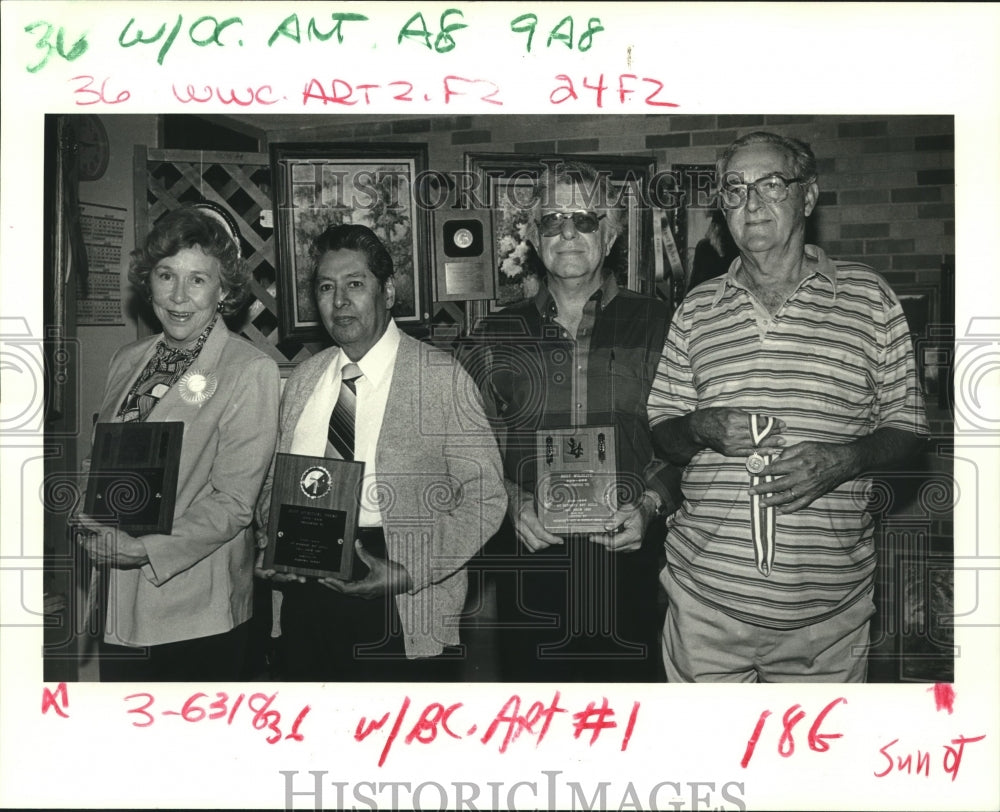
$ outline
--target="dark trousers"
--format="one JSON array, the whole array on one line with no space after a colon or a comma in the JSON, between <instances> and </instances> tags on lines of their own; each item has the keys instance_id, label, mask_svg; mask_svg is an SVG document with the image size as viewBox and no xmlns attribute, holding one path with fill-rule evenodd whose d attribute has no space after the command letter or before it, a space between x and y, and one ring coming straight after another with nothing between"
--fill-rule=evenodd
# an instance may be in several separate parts
<instances>
[{"instance_id":1,"label":"dark trousers","mask_svg":"<svg viewBox=\"0 0 1000 812\"><path fill-rule=\"evenodd\" d=\"M101 682L238 682L242 677L249 627L248 621L225 633L142 648L125 647L101 642L99 669Z\"/></svg>"},{"instance_id":2,"label":"dark trousers","mask_svg":"<svg viewBox=\"0 0 1000 812\"><path fill-rule=\"evenodd\" d=\"M485 565L496 583L498 632L502 678L506 681L613 682L645 682L662 680L658 641L663 612L657 606L659 559L664 530L658 521L649 531L640 550L630 553L613 553L583 537L570 537L562 544L529 554L513 535L513 528L506 522L476 565Z\"/></svg>"},{"instance_id":3,"label":"dark trousers","mask_svg":"<svg viewBox=\"0 0 1000 812\"><path fill-rule=\"evenodd\" d=\"M459 647L448 647L437 657L407 659L401 624L392 595L369 599L344 595L312 581L284 584L281 611L281 660L283 665L281 678L288 681L330 682L335 681L369 682L426 681L455 681L458 677L461 663ZM384 555L384 538L367 530L359 535L367 551ZM355 577L364 576L364 567L356 557L355 568L363 568Z\"/></svg>"}]
</instances>

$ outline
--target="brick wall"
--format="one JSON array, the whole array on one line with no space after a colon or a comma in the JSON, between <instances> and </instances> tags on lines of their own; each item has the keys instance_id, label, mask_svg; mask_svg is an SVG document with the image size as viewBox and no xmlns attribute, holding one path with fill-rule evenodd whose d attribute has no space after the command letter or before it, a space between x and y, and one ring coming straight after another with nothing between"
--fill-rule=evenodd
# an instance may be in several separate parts
<instances>
[{"instance_id":1,"label":"brick wall","mask_svg":"<svg viewBox=\"0 0 1000 812\"><path fill-rule=\"evenodd\" d=\"M463 168L465 152L558 153L654 156L661 171L675 164L711 164L734 138L761 128L810 142L818 160L820 201L810 223L810 236L833 257L862 261L884 274L893 285L933 286L940 282L942 263L954 265L954 120L944 115L877 116L719 115L578 116L558 115L375 117L349 115L295 117L295 128L269 129L268 141L398 142L417 141L428 143L429 167L444 172ZM935 313L936 321L947 320L947 314Z\"/></svg>"},{"instance_id":2,"label":"brick wall","mask_svg":"<svg viewBox=\"0 0 1000 812\"><path fill-rule=\"evenodd\" d=\"M952 116L842 116L762 115L612 116L519 115L509 116L360 117L352 116L303 117L304 126L268 133L271 142L307 140L352 141L427 142L431 167L443 171L462 168L464 152L587 153L654 156L661 170L676 164L712 163L727 144L744 133L763 128L810 142L819 162L821 197L812 224L818 243L834 257L861 260L884 273L892 283L937 283L942 262L954 262L954 125Z\"/></svg>"},{"instance_id":3,"label":"brick wall","mask_svg":"<svg viewBox=\"0 0 1000 812\"><path fill-rule=\"evenodd\" d=\"M662 171L676 164L711 164L736 137L760 128L799 138L810 143L818 159L820 199L810 223L810 236L833 257L863 261L882 273L894 285L933 286L940 282L942 264L955 265L954 120L943 115L871 116L721 115L578 116L550 115L392 117L345 115L281 117L281 128L268 128L268 141L399 142L418 141L427 143L431 168L444 172L463 168L465 152L558 153L653 156ZM936 321L947 321L947 313L934 313Z\"/></svg>"}]
</instances>

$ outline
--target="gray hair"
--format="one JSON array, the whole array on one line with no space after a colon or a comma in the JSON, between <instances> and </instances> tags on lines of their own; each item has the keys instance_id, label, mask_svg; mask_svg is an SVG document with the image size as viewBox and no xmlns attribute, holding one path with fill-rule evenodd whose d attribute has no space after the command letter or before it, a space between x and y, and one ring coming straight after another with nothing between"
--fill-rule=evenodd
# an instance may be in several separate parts
<instances>
[{"instance_id":1,"label":"gray hair","mask_svg":"<svg viewBox=\"0 0 1000 812\"><path fill-rule=\"evenodd\" d=\"M727 147L717 162L717 176L721 181L734 154L740 148L754 144L768 144L776 146L784 150L792 160L793 170L795 177L810 179L817 179L817 164L815 156L809 144L798 139L764 131L756 131L745 135L739 138Z\"/></svg>"}]
</instances>

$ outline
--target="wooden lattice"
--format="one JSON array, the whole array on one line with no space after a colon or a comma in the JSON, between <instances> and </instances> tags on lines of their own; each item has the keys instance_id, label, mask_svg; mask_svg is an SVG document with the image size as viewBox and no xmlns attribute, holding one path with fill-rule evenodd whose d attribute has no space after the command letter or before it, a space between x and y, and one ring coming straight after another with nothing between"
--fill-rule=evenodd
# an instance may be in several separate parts
<instances>
[{"instance_id":1,"label":"wooden lattice","mask_svg":"<svg viewBox=\"0 0 1000 812\"><path fill-rule=\"evenodd\" d=\"M135 213L136 243L141 244L150 228L160 217L186 203L208 200L226 207L236 220L242 234L243 255L251 267L253 299L239 323L230 322L229 326L242 334L277 361L286 371L318 350L322 345L283 338L279 331L279 297L273 228L261 225L261 213L272 209L269 156L261 153L176 150L152 150L140 145L135 149ZM422 332L436 342L447 344L466 329L468 315L461 303L445 302L434 305L431 323Z\"/></svg>"}]
</instances>

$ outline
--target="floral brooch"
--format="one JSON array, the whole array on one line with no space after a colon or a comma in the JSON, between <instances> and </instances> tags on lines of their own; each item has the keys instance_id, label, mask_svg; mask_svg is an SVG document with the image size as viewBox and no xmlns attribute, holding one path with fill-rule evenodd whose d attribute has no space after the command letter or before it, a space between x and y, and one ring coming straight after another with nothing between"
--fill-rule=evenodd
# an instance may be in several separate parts
<instances>
[{"instance_id":1,"label":"floral brooch","mask_svg":"<svg viewBox=\"0 0 1000 812\"><path fill-rule=\"evenodd\" d=\"M182 376L179 382L179 391L182 398L188 403L201 404L213 396L217 388L217 379L214 373L195 369L187 372Z\"/></svg>"}]
</instances>

